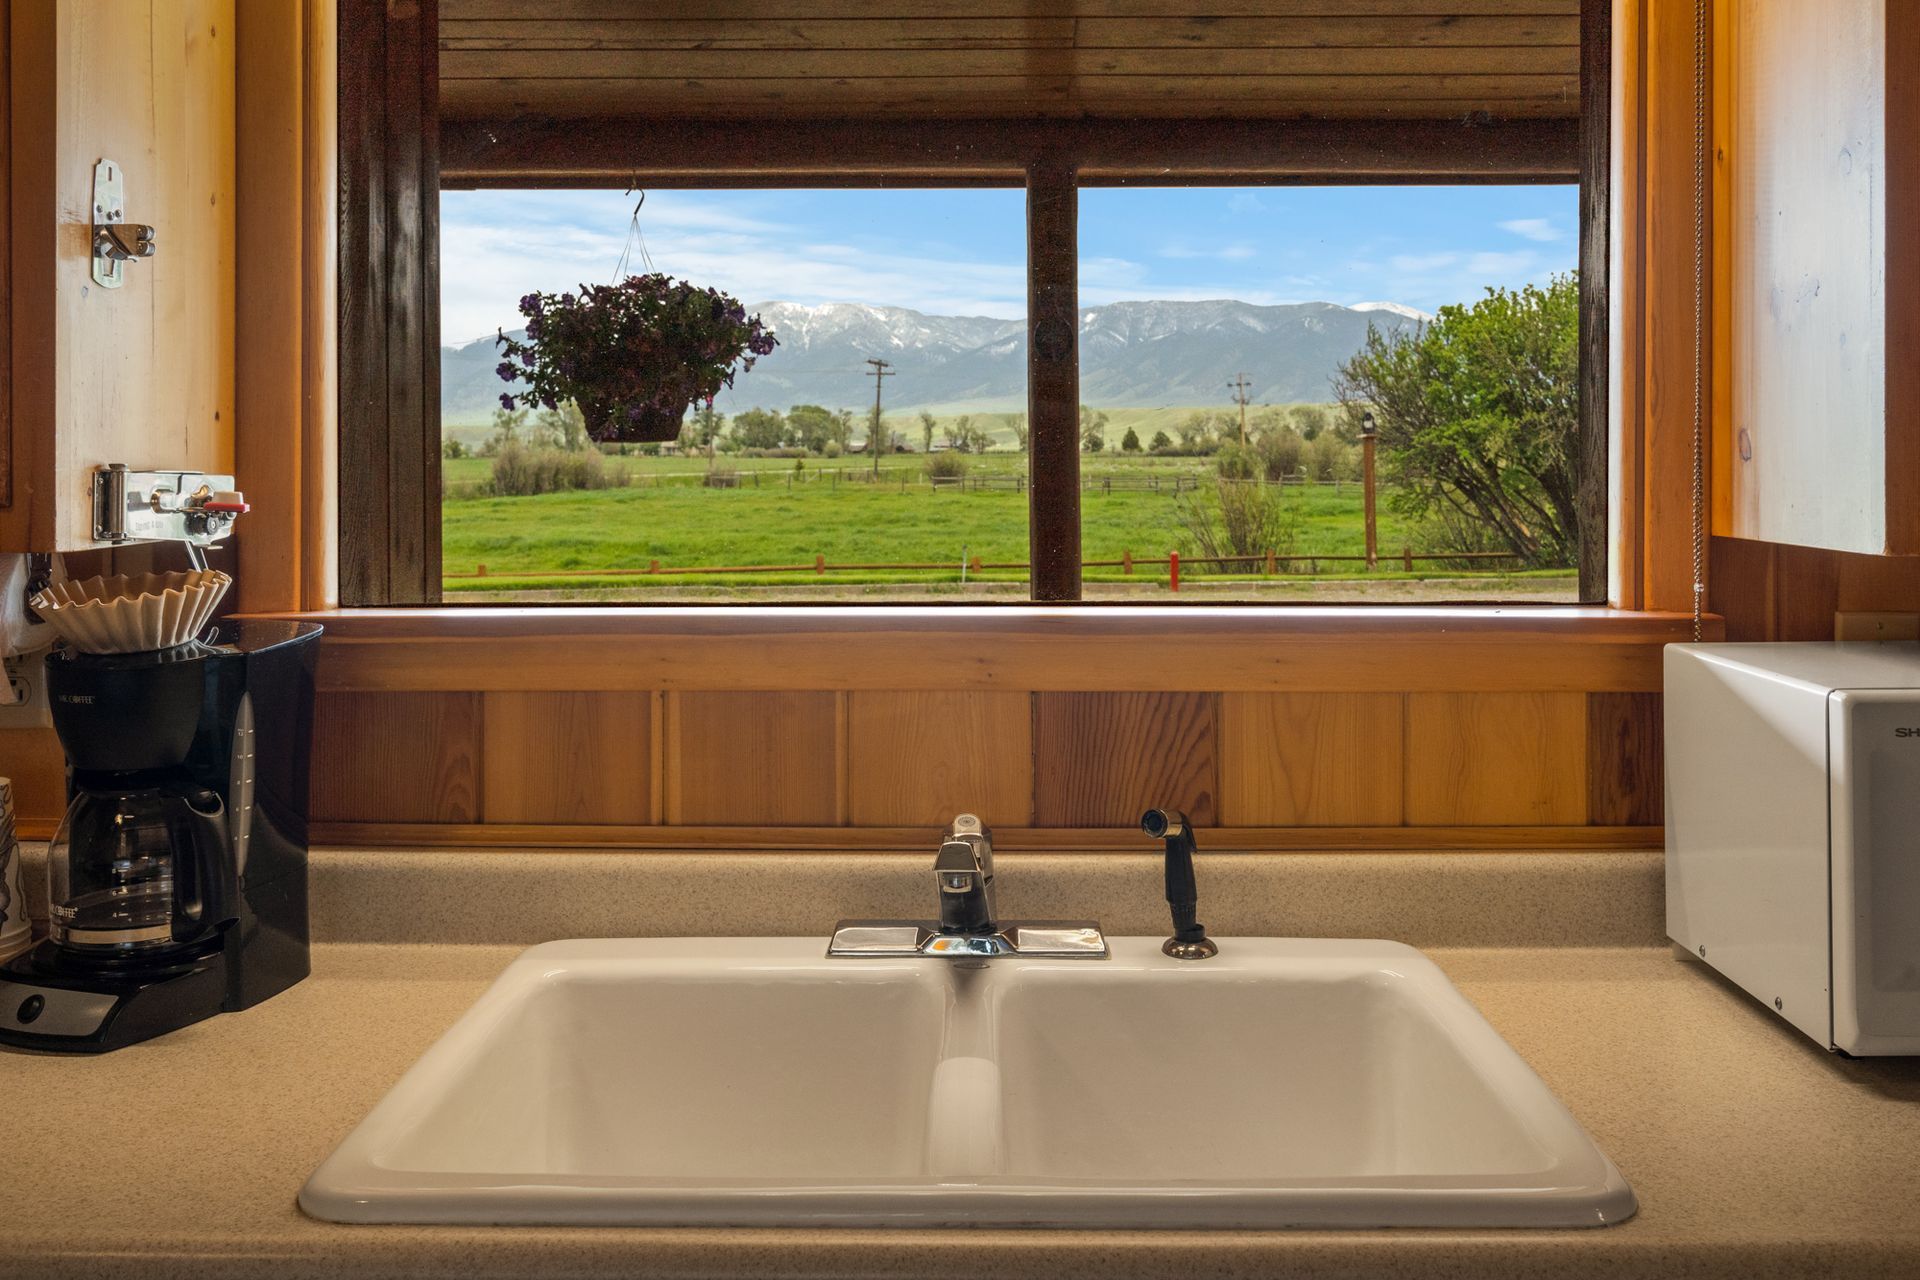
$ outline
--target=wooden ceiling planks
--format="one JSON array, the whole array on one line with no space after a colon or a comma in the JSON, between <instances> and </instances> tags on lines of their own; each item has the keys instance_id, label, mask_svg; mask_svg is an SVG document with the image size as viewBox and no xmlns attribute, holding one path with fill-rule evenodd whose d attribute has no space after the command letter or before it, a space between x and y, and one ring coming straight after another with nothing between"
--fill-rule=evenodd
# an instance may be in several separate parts
<instances>
[{"instance_id":1,"label":"wooden ceiling planks","mask_svg":"<svg viewBox=\"0 0 1920 1280\"><path fill-rule=\"evenodd\" d=\"M536 8L521 0L443 0L440 26L442 114L452 120L653 116L691 118L940 116L954 118L1037 116L1312 118L1571 118L1578 113L1579 21L1577 0L1210 0L1203 15L1164 0L886 0L885 5L781 0L549 0Z\"/></svg>"}]
</instances>

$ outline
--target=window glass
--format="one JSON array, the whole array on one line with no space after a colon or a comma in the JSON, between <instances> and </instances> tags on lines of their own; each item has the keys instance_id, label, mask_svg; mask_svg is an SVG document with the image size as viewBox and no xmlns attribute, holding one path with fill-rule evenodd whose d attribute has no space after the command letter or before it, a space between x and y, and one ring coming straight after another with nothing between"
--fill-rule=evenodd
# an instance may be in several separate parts
<instances>
[{"instance_id":1,"label":"window glass","mask_svg":"<svg viewBox=\"0 0 1920 1280\"><path fill-rule=\"evenodd\" d=\"M1024 192L1004 189L870 190L449 191L442 195L443 590L448 603L585 600L635 602L1024 601L1028 595ZM668 444L594 443L575 404L541 405L502 377L498 334L523 337L529 294L564 295L653 271L727 293L778 341L711 401L691 405Z\"/></svg>"},{"instance_id":2,"label":"window glass","mask_svg":"<svg viewBox=\"0 0 1920 1280\"><path fill-rule=\"evenodd\" d=\"M1578 600L1578 546L1604 517L1603 503L1581 503L1578 394L1578 187L1573 185L1083 189L1079 199L1084 597L1144 602Z\"/></svg>"}]
</instances>

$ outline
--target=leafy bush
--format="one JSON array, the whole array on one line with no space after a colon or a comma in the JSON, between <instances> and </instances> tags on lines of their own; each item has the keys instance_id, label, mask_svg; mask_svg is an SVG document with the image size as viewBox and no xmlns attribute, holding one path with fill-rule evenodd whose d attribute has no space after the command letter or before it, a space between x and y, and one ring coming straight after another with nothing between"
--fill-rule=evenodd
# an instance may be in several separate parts
<instances>
[{"instance_id":1,"label":"leafy bush","mask_svg":"<svg viewBox=\"0 0 1920 1280\"><path fill-rule=\"evenodd\" d=\"M1305 450L1305 467L1310 477L1322 481L1357 479L1358 468L1355 447L1345 443L1330 431L1322 431L1308 441Z\"/></svg>"},{"instance_id":2,"label":"leafy bush","mask_svg":"<svg viewBox=\"0 0 1920 1280\"><path fill-rule=\"evenodd\" d=\"M553 448L533 448L509 440L500 446L492 462L489 491L496 496L528 496L573 490L595 490L626 485L629 476L624 467L609 469L597 450L570 451Z\"/></svg>"},{"instance_id":3,"label":"leafy bush","mask_svg":"<svg viewBox=\"0 0 1920 1280\"><path fill-rule=\"evenodd\" d=\"M965 476L968 470L967 458L957 450L949 450L930 455L925 462L926 475L933 481L961 480Z\"/></svg>"}]
</instances>

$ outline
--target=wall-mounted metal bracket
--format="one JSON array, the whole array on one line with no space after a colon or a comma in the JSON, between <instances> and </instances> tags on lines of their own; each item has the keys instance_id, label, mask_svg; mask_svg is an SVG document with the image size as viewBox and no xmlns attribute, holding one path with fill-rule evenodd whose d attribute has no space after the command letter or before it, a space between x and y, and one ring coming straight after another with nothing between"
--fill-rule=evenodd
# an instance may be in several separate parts
<instances>
[{"instance_id":1,"label":"wall-mounted metal bracket","mask_svg":"<svg viewBox=\"0 0 1920 1280\"><path fill-rule=\"evenodd\" d=\"M102 158L94 167L92 202L92 278L101 288L118 289L124 282L124 264L129 261L151 257L157 248L154 227L126 222L123 172L116 162Z\"/></svg>"},{"instance_id":2,"label":"wall-mounted metal bracket","mask_svg":"<svg viewBox=\"0 0 1920 1280\"><path fill-rule=\"evenodd\" d=\"M189 471L134 471L120 463L96 469L92 479L93 535L97 541L116 543L150 540L173 540L203 546L227 536L236 517L250 509L241 494L235 490L233 476Z\"/></svg>"}]
</instances>

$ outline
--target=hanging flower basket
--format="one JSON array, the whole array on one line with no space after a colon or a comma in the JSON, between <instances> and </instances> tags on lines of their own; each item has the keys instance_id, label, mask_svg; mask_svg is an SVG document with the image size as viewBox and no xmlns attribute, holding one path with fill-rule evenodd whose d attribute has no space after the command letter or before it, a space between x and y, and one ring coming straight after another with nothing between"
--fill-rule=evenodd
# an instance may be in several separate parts
<instances>
[{"instance_id":1,"label":"hanging flower basket","mask_svg":"<svg viewBox=\"0 0 1920 1280\"><path fill-rule=\"evenodd\" d=\"M589 436L597 442L663 442L677 440L687 409L696 402L710 405L715 394L777 345L776 338L733 297L658 273L630 276L615 285L582 286L579 294L528 293L518 307L527 320L525 339L498 335L503 358L496 371L503 381L525 383L525 392L501 395L502 406L511 411L521 399L552 408L569 399L579 407Z\"/></svg>"}]
</instances>

